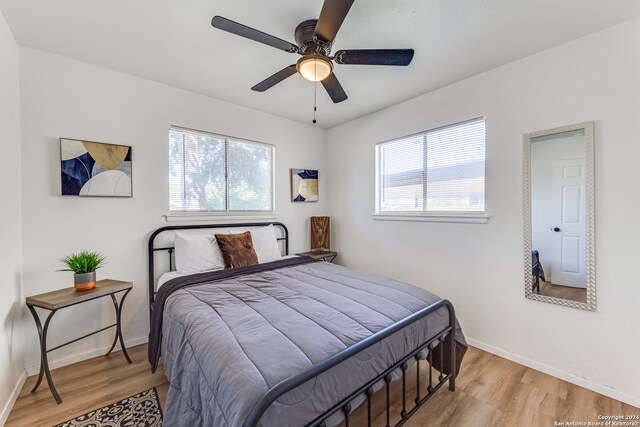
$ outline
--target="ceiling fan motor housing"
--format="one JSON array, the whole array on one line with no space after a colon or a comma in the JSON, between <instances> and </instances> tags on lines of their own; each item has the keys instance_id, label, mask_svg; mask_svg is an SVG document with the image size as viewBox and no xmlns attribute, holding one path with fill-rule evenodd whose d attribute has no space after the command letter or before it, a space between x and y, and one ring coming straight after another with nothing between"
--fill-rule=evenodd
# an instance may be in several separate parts
<instances>
[{"instance_id":1,"label":"ceiling fan motor housing","mask_svg":"<svg viewBox=\"0 0 640 427\"><path fill-rule=\"evenodd\" d=\"M296 28L294 32L294 36L299 48L299 54L306 55L313 54L327 56L329 55L331 48L331 43L326 43L314 37L317 21L317 19L312 19L301 22Z\"/></svg>"}]
</instances>

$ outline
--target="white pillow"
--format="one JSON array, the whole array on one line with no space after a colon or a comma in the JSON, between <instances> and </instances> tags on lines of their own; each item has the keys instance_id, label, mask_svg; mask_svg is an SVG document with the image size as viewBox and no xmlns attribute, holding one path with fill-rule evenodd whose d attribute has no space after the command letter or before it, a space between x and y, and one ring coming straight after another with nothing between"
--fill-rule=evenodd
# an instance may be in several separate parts
<instances>
[{"instance_id":1,"label":"white pillow","mask_svg":"<svg viewBox=\"0 0 640 427\"><path fill-rule=\"evenodd\" d=\"M264 263L279 260L282 258L276 235L274 226L271 223L270 225L251 230L250 231L252 237L253 247L256 253L259 263Z\"/></svg>"},{"instance_id":2,"label":"white pillow","mask_svg":"<svg viewBox=\"0 0 640 427\"><path fill-rule=\"evenodd\" d=\"M182 273L192 273L221 268L224 268L224 262L214 234L195 234L176 231L174 240L175 256L175 264L177 272Z\"/></svg>"}]
</instances>

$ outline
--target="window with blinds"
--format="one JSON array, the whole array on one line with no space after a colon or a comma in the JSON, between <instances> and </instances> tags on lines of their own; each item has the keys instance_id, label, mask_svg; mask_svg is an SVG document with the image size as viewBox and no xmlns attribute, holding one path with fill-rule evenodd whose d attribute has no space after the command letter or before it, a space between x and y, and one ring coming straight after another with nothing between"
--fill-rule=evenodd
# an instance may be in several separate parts
<instances>
[{"instance_id":1,"label":"window with blinds","mask_svg":"<svg viewBox=\"0 0 640 427\"><path fill-rule=\"evenodd\" d=\"M377 213L404 213L417 212L437 214L453 213L458 214L480 214L484 212L485 165L485 118L479 118L378 144L376 148L376 205Z\"/></svg>"},{"instance_id":2,"label":"window with blinds","mask_svg":"<svg viewBox=\"0 0 640 427\"><path fill-rule=\"evenodd\" d=\"M273 212L273 146L265 144L234 139L202 132L171 127L169 134L169 170L170 212L224 212L228 211L243 212Z\"/></svg>"}]
</instances>

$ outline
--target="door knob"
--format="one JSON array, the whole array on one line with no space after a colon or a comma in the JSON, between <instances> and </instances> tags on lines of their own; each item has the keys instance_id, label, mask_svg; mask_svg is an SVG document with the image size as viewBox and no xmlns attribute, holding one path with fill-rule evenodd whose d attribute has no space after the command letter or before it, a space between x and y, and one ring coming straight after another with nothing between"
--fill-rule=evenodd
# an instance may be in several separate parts
<instances>
[{"instance_id":1,"label":"door knob","mask_svg":"<svg viewBox=\"0 0 640 427\"><path fill-rule=\"evenodd\" d=\"M552 231L556 232L560 232L561 230L560 228L556 227L555 227L551 229L553 230Z\"/></svg>"}]
</instances>

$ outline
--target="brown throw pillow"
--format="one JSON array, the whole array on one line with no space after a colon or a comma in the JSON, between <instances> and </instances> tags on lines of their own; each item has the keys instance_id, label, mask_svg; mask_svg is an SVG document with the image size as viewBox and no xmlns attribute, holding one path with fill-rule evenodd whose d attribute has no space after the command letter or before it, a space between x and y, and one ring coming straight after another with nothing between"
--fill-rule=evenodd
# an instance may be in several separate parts
<instances>
[{"instance_id":1,"label":"brown throw pillow","mask_svg":"<svg viewBox=\"0 0 640 427\"><path fill-rule=\"evenodd\" d=\"M239 234L215 234L216 239L224 261L226 269L250 266L258 264L258 259L254 249L251 234L249 231Z\"/></svg>"}]
</instances>

